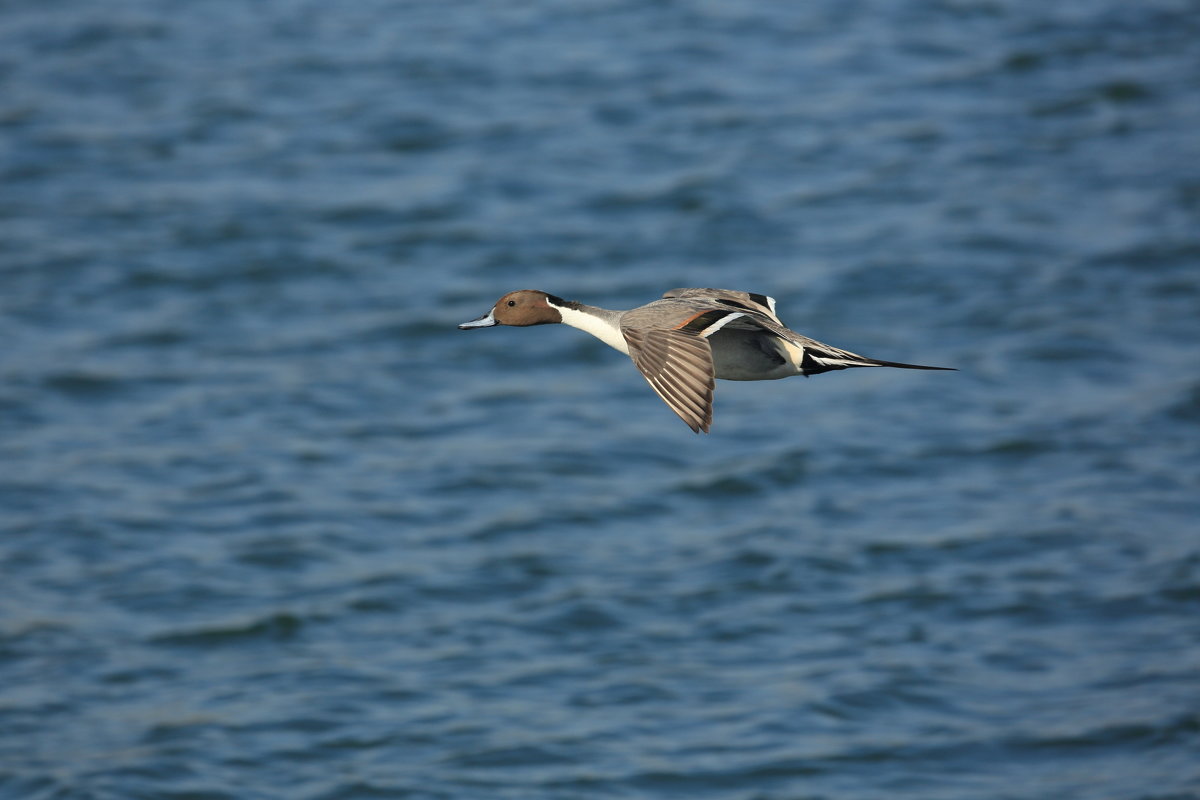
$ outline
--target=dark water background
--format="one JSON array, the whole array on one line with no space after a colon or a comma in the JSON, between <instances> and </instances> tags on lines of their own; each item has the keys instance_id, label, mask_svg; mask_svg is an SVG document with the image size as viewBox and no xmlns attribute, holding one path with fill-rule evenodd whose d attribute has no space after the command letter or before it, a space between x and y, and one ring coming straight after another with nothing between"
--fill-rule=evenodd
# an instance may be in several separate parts
<instances>
[{"instance_id":1,"label":"dark water background","mask_svg":"<svg viewBox=\"0 0 1200 800\"><path fill-rule=\"evenodd\" d=\"M9 0L0 4L0 790L2 798L514 798L880 799L884 798L1200 798L1200 4L1186 0L458 3ZM769 292L798 331L874 357L958 366L960 373L862 371L771 383L719 385L713 435L691 435L619 354L569 328L454 330L513 288L536 288L607 307L632 307L682 284Z\"/></svg>"}]
</instances>

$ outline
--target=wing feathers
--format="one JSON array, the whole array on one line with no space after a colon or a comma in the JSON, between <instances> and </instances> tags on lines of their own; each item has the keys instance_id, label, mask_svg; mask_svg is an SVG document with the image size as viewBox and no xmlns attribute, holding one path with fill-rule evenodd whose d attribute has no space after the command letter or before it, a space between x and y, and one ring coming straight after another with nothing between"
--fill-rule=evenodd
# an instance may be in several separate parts
<instances>
[{"instance_id":1,"label":"wing feathers","mask_svg":"<svg viewBox=\"0 0 1200 800\"><path fill-rule=\"evenodd\" d=\"M714 372L710 344L698 332L656 329L647 330L624 328L623 333L629 346L631 357L654 391L695 432L708 432L711 425Z\"/></svg>"}]
</instances>

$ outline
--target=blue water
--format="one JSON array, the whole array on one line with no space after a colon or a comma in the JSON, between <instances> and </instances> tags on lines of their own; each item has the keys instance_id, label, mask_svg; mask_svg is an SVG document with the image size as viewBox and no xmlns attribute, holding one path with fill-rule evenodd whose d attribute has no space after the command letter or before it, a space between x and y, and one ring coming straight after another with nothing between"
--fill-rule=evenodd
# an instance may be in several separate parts
<instances>
[{"instance_id":1,"label":"blue water","mask_svg":"<svg viewBox=\"0 0 1200 800\"><path fill-rule=\"evenodd\" d=\"M0 4L0 798L50 799L667 798L718 800L1044 798L1200 798L1200 6L1190 0L807 2L193 2L46 0ZM712 435L693 436L620 354L567 327L456 331L510 289L535 288L608 308L634 307L675 286L723 286L772 294L792 328L875 358L958 367L956 374L863 370L766 383L720 383Z\"/></svg>"}]
</instances>

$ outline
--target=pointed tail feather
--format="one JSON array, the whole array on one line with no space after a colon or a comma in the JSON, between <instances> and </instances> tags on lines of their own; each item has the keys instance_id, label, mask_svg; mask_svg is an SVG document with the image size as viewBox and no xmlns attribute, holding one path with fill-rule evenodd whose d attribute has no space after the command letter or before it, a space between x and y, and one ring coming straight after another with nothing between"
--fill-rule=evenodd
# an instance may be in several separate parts
<instances>
[{"instance_id":1,"label":"pointed tail feather","mask_svg":"<svg viewBox=\"0 0 1200 800\"><path fill-rule=\"evenodd\" d=\"M803 364L805 374L817 374L821 372L861 367L887 367L907 369L947 371L956 371L956 368L951 368L887 361L858 356L848 353L839 356L831 355L815 355L811 351L806 352Z\"/></svg>"},{"instance_id":2,"label":"pointed tail feather","mask_svg":"<svg viewBox=\"0 0 1200 800\"><path fill-rule=\"evenodd\" d=\"M879 366L896 368L926 370L951 371L957 371L957 368L950 368L934 366L912 364L871 359L863 359L867 362L864 366Z\"/></svg>"}]
</instances>

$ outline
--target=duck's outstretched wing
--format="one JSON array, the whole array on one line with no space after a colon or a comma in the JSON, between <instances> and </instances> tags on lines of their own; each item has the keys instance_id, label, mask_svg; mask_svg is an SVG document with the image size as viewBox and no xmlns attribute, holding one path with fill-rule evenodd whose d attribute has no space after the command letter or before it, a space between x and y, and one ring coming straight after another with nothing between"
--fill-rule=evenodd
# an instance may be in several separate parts
<instances>
[{"instance_id":1,"label":"duck's outstretched wing","mask_svg":"<svg viewBox=\"0 0 1200 800\"><path fill-rule=\"evenodd\" d=\"M763 315L777 324L783 326L776 313L776 302L774 298L763 294L724 289L706 288L677 288L664 293L663 299L684 299L707 303L714 309L723 307L733 310L746 311Z\"/></svg>"},{"instance_id":2,"label":"duck's outstretched wing","mask_svg":"<svg viewBox=\"0 0 1200 800\"><path fill-rule=\"evenodd\" d=\"M629 353L635 365L662 400L695 432L708 432L711 426L714 385L714 369L710 344L706 338L694 332L673 329L623 327L622 331L629 346Z\"/></svg>"}]
</instances>

